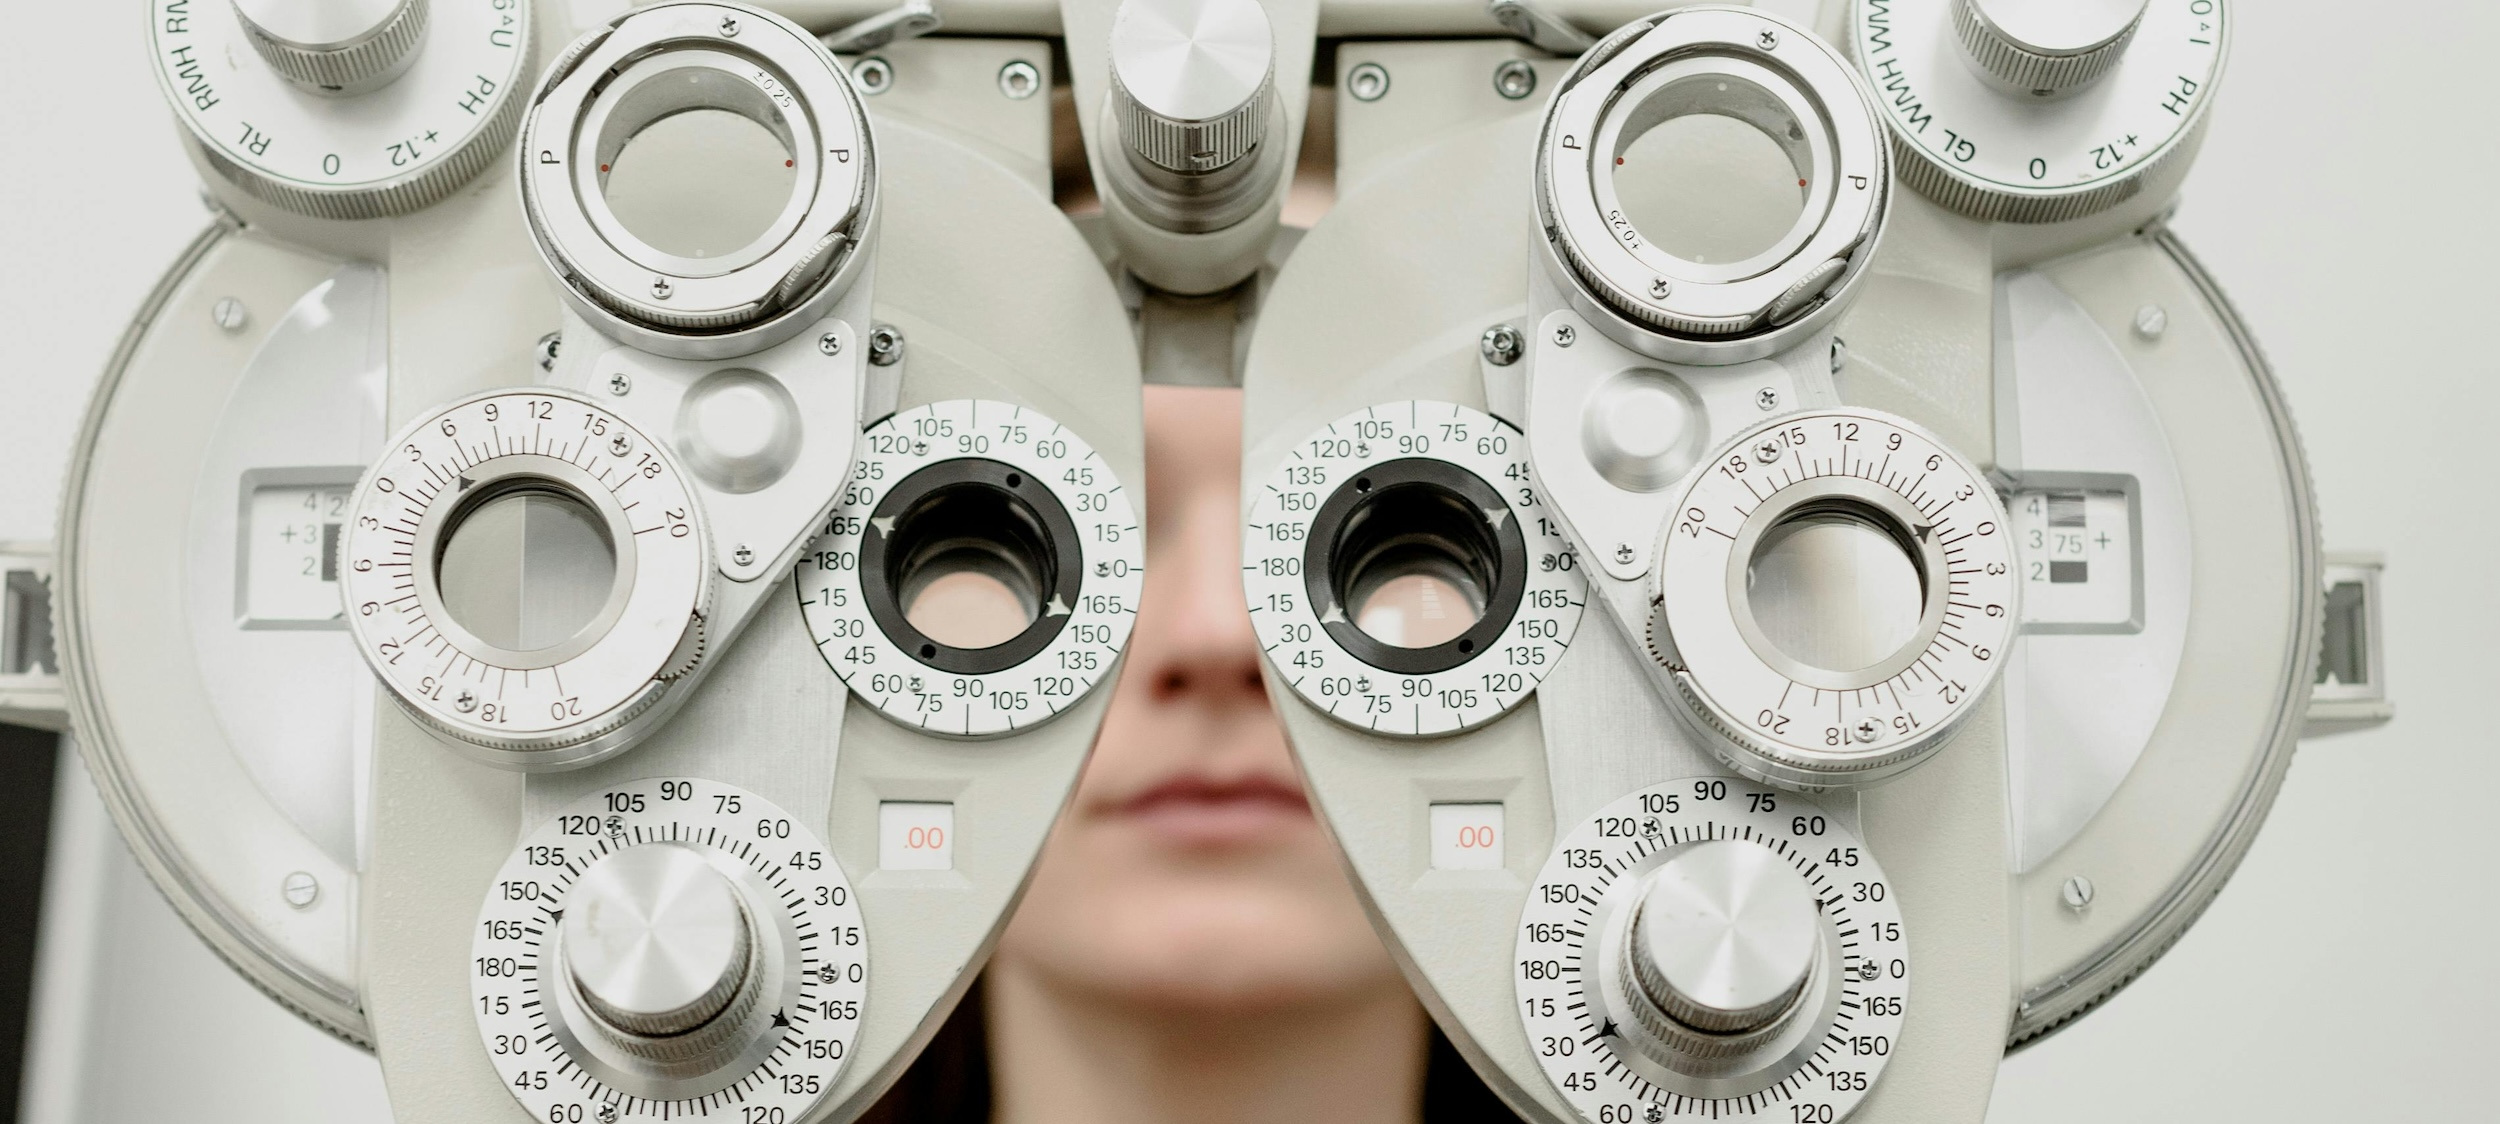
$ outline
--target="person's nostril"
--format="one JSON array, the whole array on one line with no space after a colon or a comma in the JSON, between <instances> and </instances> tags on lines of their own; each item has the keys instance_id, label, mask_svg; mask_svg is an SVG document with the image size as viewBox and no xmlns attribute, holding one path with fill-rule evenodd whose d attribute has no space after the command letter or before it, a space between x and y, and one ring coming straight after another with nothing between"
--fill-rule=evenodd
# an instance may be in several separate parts
<instances>
[{"instance_id":1,"label":"person's nostril","mask_svg":"<svg viewBox=\"0 0 2500 1124\"><path fill-rule=\"evenodd\" d=\"M1244 672L1242 687L1250 693L1264 698L1265 690L1263 678L1258 670L1254 667Z\"/></svg>"},{"instance_id":2,"label":"person's nostril","mask_svg":"<svg viewBox=\"0 0 2500 1124\"><path fill-rule=\"evenodd\" d=\"M1187 691L1189 686L1189 677L1183 672L1175 670L1166 672L1157 679L1154 693L1160 699L1171 699L1179 696Z\"/></svg>"}]
</instances>

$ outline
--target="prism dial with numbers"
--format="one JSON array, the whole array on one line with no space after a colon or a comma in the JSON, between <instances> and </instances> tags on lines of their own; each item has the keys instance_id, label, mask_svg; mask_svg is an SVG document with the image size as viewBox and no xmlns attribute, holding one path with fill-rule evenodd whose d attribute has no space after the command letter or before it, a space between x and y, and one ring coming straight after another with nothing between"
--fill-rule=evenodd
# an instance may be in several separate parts
<instances>
[{"instance_id":1,"label":"prism dial with numbers","mask_svg":"<svg viewBox=\"0 0 2500 1124\"><path fill-rule=\"evenodd\" d=\"M531 3L516 0L378 0L317 4L301 0L234 0L230 3L150 0L150 51L160 87L183 124L188 140L215 173L255 199L298 213L326 219L366 219L412 211L441 199L500 155L516 131L534 66L534 18Z\"/></svg>"},{"instance_id":2,"label":"prism dial with numbers","mask_svg":"<svg viewBox=\"0 0 2500 1124\"><path fill-rule=\"evenodd\" d=\"M1963 214L1990 221L2045 223L2079 218L2107 209L2140 193L2194 153L2223 67L2229 32L2228 0L2170 0L2025 4L2008 0L1858 0L1852 15L1852 50L1885 111L1903 180L1924 195Z\"/></svg>"},{"instance_id":3,"label":"prism dial with numbers","mask_svg":"<svg viewBox=\"0 0 2500 1124\"><path fill-rule=\"evenodd\" d=\"M866 989L866 948L861 916L843 871L812 830L755 793L710 780L657 778L613 786L575 802L523 840L488 889L473 946L471 973L479 1034L504 1084L536 1120L613 1121L626 1117L702 1120L798 1120L840 1074L859 1025Z\"/></svg>"},{"instance_id":4,"label":"prism dial with numbers","mask_svg":"<svg viewBox=\"0 0 2500 1124\"><path fill-rule=\"evenodd\" d=\"M1690 714L1725 759L1749 776L1803 789L1872 782L1905 771L1941 746L1994 680L2019 616L2011 531L1996 494L1981 471L1911 422L1870 411L1835 409L1786 416L1735 437L1695 475L1665 532L1654 577L1650 646Z\"/></svg>"},{"instance_id":5,"label":"prism dial with numbers","mask_svg":"<svg viewBox=\"0 0 2500 1124\"><path fill-rule=\"evenodd\" d=\"M1697 777L1649 786L1616 799L1565 834L1530 890L1516 941L1515 988L1524 1028L1546 1077L1589 1124L1662 1120L1671 1115L1721 1119L1837 1121L1849 1115L1878 1079L1901 1032L1910 985L1909 951L1899 908L1884 873L1856 836L1808 799L1725 778Z\"/></svg>"}]
</instances>

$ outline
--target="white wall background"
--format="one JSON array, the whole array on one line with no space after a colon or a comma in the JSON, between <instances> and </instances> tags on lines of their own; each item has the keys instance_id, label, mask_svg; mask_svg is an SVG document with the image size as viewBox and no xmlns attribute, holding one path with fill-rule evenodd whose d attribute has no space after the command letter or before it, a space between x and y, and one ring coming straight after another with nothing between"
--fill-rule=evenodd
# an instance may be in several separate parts
<instances>
[{"instance_id":1,"label":"white wall background","mask_svg":"<svg viewBox=\"0 0 2500 1124\"><path fill-rule=\"evenodd\" d=\"M2326 0L2244 0L2223 103L2176 225L2228 288L2271 355L2304 429L2330 545L2388 551L2389 671L2402 716L2390 728L2306 746L2260 839L2226 894L2163 962L2104 1009L2005 1065L1992 1118L2003 1122L2457 1120L2488 1116L2486 1070L2499 1046L2500 960L2489 947L2500 913L2487 871L2490 772L2500 741L2493 710L2500 589L2489 574L2500 547L2491 465L2500 441L2500 207L2500 94L2489 81L2500 5L2451 0L2384 10ZM11 0L0 41L0 380L0 539L48 538L64 459L90 386L132 310L205 216L137 44L141 6L128 0L41 4ZM91 911L103 944L46 954L95 964L82 992L38 998L72 1021L36 1048L39 1071L80 1041L151 1062L145 1076L38 1085L29 1104L46 1120L379 1120L380 1083L373 1063L289 1018L225 971L184 931L112 839L79 774L65 772L64 844L55 901Z\"/></svg>"}]
</instances>

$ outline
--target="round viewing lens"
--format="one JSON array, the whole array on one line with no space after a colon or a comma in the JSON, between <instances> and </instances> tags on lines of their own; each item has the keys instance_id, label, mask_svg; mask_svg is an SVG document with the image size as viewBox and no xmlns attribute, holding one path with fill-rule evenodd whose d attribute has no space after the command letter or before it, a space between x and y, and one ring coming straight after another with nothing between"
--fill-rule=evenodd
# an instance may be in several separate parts
<instances>
[{"instance_id":1,"label":"round viewing lens","mask_svg":"<svg viewBox=\"0 0 2500 1124\"><path fill-rule=\"evenodd\" d=\"M1480 620L1499 575L1500 547L1482 514L1457 495L1429 483L1410 483L1382 489L1350 513L1338 537L1335 552L1339 600L1358 629L1382 643L1401 648L1431 648L1463 636Z\"/></svg>"},{"instance_id":2,"label":"round viewing lens","mask_svg":"<svg viewBox=\"0 0 2500 1124\"><path fill-rule=\"evenodd\" d=\"M960 649L983 649L998 646L1022 634L1040 614L1046 593L1057 585L1056 565L1040 519L1020 497L983 482L966 482L934 489L895 521L886 555L887 577L907 622L933 642Z\"/></svg>"},{"instance_id":3,"label":"round viewing lens","mask_svg":"<svg viewBox=\"0 0 2500 1124\"><path fill-rule=\"evenodd\" d=\"M1701 76L1668 85L1645 100L1622 131L1610 167L1613 185L1625 219L1652 243L1672 256L1702 265L1744 262L1773 248L1795 227L1810 197L1804 128L1775 97L1739 79Z\"/></svg>"},{"instance_id":4,"label":"round viewing lens","mask_svg":"<svg viewBox=\"0 0 2500 1124\"><path fill-rule=\"evenodd\" d=\"M1894 655L1917 631L1926 607L1926 581L1915 553L1890 519L1853 505L1833 505L1794 511L1761 535L1747 569L1747 592L1753 617L1763 636L1790 658L1811 667L1838 672L1859 671Z\"/></svg>"},{"instance_id":5,"label":"round viewing lens","mask_svg":"<svg viewBox=\"0 0 2500 1124\"><path fill-rule=\"evenodd\" d=\"M661 252L683 258L708 259L734 255L762 239L791 205L797 174L790 131L780 112L750 81L709 67L688 65L651 76L623 96L603 124L598 153L601 190L607 208L628 233Z\"/></svg>"},{"instance_id":6,"label":"round viewing lens","mask_svg":"<svg viewBox=\"0 0 2500 1124\"><path fill-rule=\"evenodd\" d=\"M525 485L502 489L473 501L456 515L436 563L436 585L443 604L456 623L487 644L512 652L534 652L554 647L575 637L598 616L609 601L616 580L617 552L604 521L581 499L551 485Z\"/></svg>"}]
</instances>

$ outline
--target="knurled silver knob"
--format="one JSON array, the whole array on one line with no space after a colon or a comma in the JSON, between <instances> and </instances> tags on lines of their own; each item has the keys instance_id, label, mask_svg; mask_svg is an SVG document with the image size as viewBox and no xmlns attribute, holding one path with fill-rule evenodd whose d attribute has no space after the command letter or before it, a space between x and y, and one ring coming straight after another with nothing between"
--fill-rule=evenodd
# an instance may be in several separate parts
<instances>
[{"instance_id":1,"label":"knurled silver knob","mask_svg":"<svg viewBox=\"0 0 2500 1124\"><path fill-rule=\"evenodd\" d=\"M2015 89L2046 95L2084 87L2108 71L2122 56L2145 12L2148 0L1952 0L1952 17L1956 35L1974 64Z\"/></svg>"},{"instance_id":2,"label":"knurled silver knob","mask_svg":"<svg viewBox=\"0 0 2500 1124\"><path fill-rule=\"evenodd\" d=\"M1697 1059L1728 1057L1759 1044L1783 1027L1809 981L1822 941L1820 914L1804 881L1789 864L1760 843L1725 839L1701 843L1671 857L1648 876L1629 928L1626 955L1638 1001L1631 1004L1646 1030Z\"/></svg>"},{"instance_id":3,"label":"knurled silver knob","mask_svg":"<svg viewBox=\"0 0 2500 1124\"><path fill-rule=\"evenodd\" d=\"M231 0L250 44L267 64L290 81L319 93L357 93L383 85L400 73L412 59L428 25L431 0Z\"/></svg>"},{"instance_id":4,"label":"knurled silver knob","mask_svg":"<svg viewBox=\"0 0 2500 1124\"><path fill-rule=\"evenodd\" d=\"M1124 144L1139 157L1172 173L1199 174L1227 168L1255 151L1268 130L1273 92L1274 41L1269 19L1258 0L1124 0L1113 19L1110 56L1114 115Z\"/></svg>"},{"instance_id":5,"label":"knurled silver knob","mask_svg":"<svg viewBox=\"0 0 2500 1124\"><path fill-rule=\"evenodd\" d=\"M748 982L755 945L749 918L733 883L697 850L668 842L631 846L595 861L569 895L556 937L576 995L619 1044L648 1056L674 1061L722 1047L754 1000Z\"/></svg>"}]
</instances>

